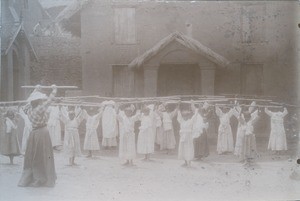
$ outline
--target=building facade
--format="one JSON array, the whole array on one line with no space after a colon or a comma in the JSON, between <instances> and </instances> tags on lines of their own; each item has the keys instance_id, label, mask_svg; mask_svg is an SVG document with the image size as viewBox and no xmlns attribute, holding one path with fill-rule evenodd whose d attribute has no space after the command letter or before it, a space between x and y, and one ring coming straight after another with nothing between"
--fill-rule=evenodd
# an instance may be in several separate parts
<instances>
[{"instance_id":1,"label":"building facade","mask_svg":"<svg viewBox=\"0 0 300 201\"><path fill-rule=\"evenodd\" d=\"M81 45L83 94L99 94L105 96L163 96L181 94L243 94L276 96L282 99L297 99L297 65L295 52L297 24L296 17L297 2L289 1L189 1L90 1L81 11Z\"/></svg>"}]
</instances>

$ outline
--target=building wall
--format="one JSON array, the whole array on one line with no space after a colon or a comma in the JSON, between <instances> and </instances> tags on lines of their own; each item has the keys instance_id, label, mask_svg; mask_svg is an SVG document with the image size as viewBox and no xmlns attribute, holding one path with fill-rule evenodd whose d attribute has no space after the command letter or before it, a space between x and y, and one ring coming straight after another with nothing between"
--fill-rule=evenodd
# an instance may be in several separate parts
<instances>
[{"instance_id":1,"label":"building wall","mask_svg":"<svg viewBox=\"0 0 300 201\"><path fill-rule=\"evenodd\" d=\"M243 66L256 65L262 65L263 77L262 94L280 96L286 99L293 98L296 90L296 64L293 52L293 46L295 42L294 34L296 26L295 20L297 2L290 1L242 2L237 1L187 2L163 2L159 3L151 2L129 3L112 3L108 1L95 1L83 10L81 19L82 31L81 49L83 70L83 85L84 93L95 93L103 95L112 95L113 87L113 78L112 65L128 65L132 60L152 47L163 38L175 31L189 34L187 30L187 24L192 24L192 36L206 46L228 59L231 63L226 70L216 71L216 93L241 93L241 70ZM136 43L131 44L116 44L115 35L115 9L126 7L135 8ZM253 31L253 36L248 34Z\"/></svg>"},{"instance_id":2,"label":"building wall","mask_svg":"<svg viewBox=\"0 0 300 201\"><path fill-rule=\"evenodd\" d=\"M37 36L33 38L32 37L32 41L40 61L32 63L30 72L31 74L31 84L35 85L41 83L41 80L46 80L49 85L55 84L58 85L66 85L77 86L81 89L82 78L81 71L80 41L78 38L74 38L59 36ZM60 90L58 95L63 95L64 90Z\"/></svg>"}]
</instances>

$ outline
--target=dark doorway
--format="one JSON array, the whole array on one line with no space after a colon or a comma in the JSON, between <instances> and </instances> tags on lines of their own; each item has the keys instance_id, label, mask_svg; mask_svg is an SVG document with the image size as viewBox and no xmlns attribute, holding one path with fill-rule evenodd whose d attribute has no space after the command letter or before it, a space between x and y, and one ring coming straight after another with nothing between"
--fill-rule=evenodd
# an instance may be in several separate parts
<instances>
[{"instance_id":1,"label":"dark doorway","mask_svg":"<svg viewBox=\"0 0 300 201\"><path fill-rule=\"evenodd\" d=\"M197 93L199 87L198 82L199 84L199 79L200 77L198 71L198 65L196 64L162 64L159 69L158 72L157 95L159 96L182 95L192 95Z\"/></svg>"}]
</instances>

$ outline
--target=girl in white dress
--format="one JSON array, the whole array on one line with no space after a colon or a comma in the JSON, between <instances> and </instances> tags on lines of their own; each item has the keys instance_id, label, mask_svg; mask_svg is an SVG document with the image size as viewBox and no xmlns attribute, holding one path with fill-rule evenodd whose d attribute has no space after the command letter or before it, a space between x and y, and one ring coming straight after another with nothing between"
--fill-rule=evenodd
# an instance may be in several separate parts
<instances>
[{"instance_id":1,"label":"girl in white dress","mask_svg":"<svg viewBox=\"0 0 300 201\"><path fill-rule=\"evenodd\" d=\"M24 122L24 126L22 140L21 150L22 154L25 154L26 149L27 145L27 141L30 133L32 130L32 125L28 117L25 113L23 108L20 108L19 113L18 113L22 118Z\"/></svg>"},{"instance_id":2,"label":"girl in white dress","mask_svg":"<svg viewBox=\"0 0 300 201\"><path fill-rule=\"evenodd\" d=\"M125 164L123 165L133 165L133 159L135 159L136 155L135 135L134 128L135 122L139 120L140 116L140 111L137 111L136 114L133 114L135 109L136 108L132 105L128 107L126 107L124 111L120 110L117 117L118 117L119 125L120 140L119 145L119 157L124 160L126 160Z\"/></svg>"},{"instance_id":3,"label":"girl in white dress","mask_svg":"<svg viewBox=\"0 0 300 201\"><path fill-rule=\"evenodd\" d=\"M104 108L102 115L102 136L103 134L102 145L103 147L108 148L116 147L117 145L117 141L118 131L117 116L115 106L115 102L113 101L105 101L101 104L103 104Z\"/></svg>"},{"instance_id":4,"label":"girl in white dress","mask_svg":"<svg viewBox=\"0 0 300 201\"><path fill-rule=\"evenodd\" d=\"M98 109L96 114L89 115L87 112L85 112L86 116L85 115L86 123L86 133L84 141L84 145L83 149L88 151L88 153L87 157L92 157L92 151L96 151L101 149L100 148L98 137L97 128L98 128L100 119L103 111L102 107Z\"/></svg>"},{"instance_id":5,"label":"girl in white dress","mask_svg":"<svg viewBox=\"0 0 300 201\"><path fill-rule=\"evenodd\" d=\"M222 154L228 152L232 152L234 151L233 140L233 136L231 127L230 122L230 118L232 117L233 113L233 109L227 109L227 112L223 112L220 108L216 106L216 113L220 120L220 124L218 129L218 133L217 150L218 154Z\"/></svg>"},{"instance_id":6,"label":"girl in white dress","mask_svg":"<svg viewBox=\"0 0 300 201\"><path fill-rule=\"evenodd\" d=\"M3 133L0 139L0 153L5 156L8 156L10 159L10 164L13 164L13 161L14 157L20 155L20 151L17 133L16 131L17 127L17 123L14 111L9 109L6 113L6 116L4 121L5 125L5 133Z\"/></svg>"},{"instance_id":7,"label":"girl in white dress","mask_svg":"<svg viewBox=\"0 0 300 201\"><path fill-rule=\"evenodd\" d=\"M144 106L143 110L142 108L142 113L140 117L141 124L139 128L139 131L137 145L137 152L140 154L144 154L145 156L144 160L148 160L151 153L154 153L154 142L156 131L155 117L153 109L154 109L153 105L146 106Z\"/></svg>"},{"instance_id":8,"label":"girl in white dress","mask_svg":"<svg viewBox=\"0 0 300 201\"><path fill-rule=\"evenodd\" d=\"M62 143L61 137L61 133L60 116L60 111L58 106L50 106L48 110L50 112L47 127L49 131L50 136L53 148L56 149L58 149L59 146L61 146L61 141Z\"/></svg>"},{"instance_id":9,"label":"girl in white dress","mask_svg":"<svg viewBox=\"0 0 300 201\"><path fill-rule=\"evenodd\" d=\"M266 108L265 109L265 113L270 116L271 120L271 128L268 146L269 151L270 150L275 151L276 154L279 154L280 151L287 150L286 133L285 134L284 122L284 118L288 113L287 109L285 107L283 112L279 111L275 112L272 112Z\"/></svg>"},{"instance_id":10,"label":"girl in white dress","mask_svg":"<svg viewBox=\"0 0 300 201\"><path fill-rule=\"evenodd\" d=\"M86 115L84 110L80 110L79 108L76 108L77 113L76 115L74 110L67 111L67 109L63 107L61 110L61 119L65 126L64 147L64 149L69 157L69 165L71 166L76 165L75 162L75 157L81 156L80 140L79 135L78 128L80 124Z\"/></svg>"},{"instance_id":11,"label":"girl in white dress","mask_svg":"<svg viewBox=\"0 0 300 201\"><path fill-rule=\"evenodd\" d=\"M194 138L198 137L200 136L194 136L193 130L193 126L198 113L198 109L193 113L192 111L188 110L183 110L182 112L178 111L177 117L177 121L178 121L180 125L180 129L179 133L180 137L179 143L178 154L178 159L183 160L186 162L182 165L190 167L191 165L191 161L193 160L194 156L194 146L193 142Z\"/></svg>"}]
</instances>

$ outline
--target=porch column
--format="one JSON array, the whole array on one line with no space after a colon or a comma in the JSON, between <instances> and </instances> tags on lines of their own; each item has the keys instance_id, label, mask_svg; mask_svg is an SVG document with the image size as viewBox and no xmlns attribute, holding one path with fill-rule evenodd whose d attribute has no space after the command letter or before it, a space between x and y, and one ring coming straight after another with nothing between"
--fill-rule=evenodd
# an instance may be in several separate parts
<instances>
[{"instance_id":1,"label":"porch column","mask_svg":"<svg viewBox=\"0 0 300 201\"><path fill-rule=\"evenodd\" d=\"M159 66L150 66L146 65L145 67L144 65L144 96L147 97L153 97L157 96L157 88L158 70Z\"/></svg>"},{"instance_id":2,"label":"porch column","mask_svg":"<svg viewBox=\"0 0 300 201\"><path fill-rule=\"evenodd\" d=\"M201 73L201 94L204 95L214 95L215 87L214 82L215 84L215 67L214 65L204 66L199 65Z\"/></svg>"}]
</instances>

